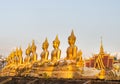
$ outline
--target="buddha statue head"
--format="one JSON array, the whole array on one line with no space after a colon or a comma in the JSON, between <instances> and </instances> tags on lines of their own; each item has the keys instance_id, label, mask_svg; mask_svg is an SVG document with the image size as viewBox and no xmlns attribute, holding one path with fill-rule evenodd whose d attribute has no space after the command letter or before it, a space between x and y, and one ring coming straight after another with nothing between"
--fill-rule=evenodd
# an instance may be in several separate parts
<instances>
[{"instance_id":1,"label":"buddha statue head","mask_svg":"<svg viewBox=\"0 0 120 84\"><path fill-rule=\"evenodd\" d=\"M76 40L76 36L74 35L74 31L72 30L71 34L68 38L68 41L69 45L74 45Z\"/></svg>"},{"instance_id":2,"label":"buddha statue head","mask_svg":"<svg viewBox=\"0 0 120 84\"><path fill-rule=\"evenodd\" d=\"M18 56L18 48L16 48L15 55Z\"/></svg>"},{"instance_id":3,"label":"buddha statue head","mask_svg":"<svg viewBox=\"0 0 120 84\"><path fill-rule=\"evenodd\" d=\"M48 49L49 44L47 38L46 38L42 45L42 48L43 50Z\"/></svg>"},{"instance_id":4,"label":"buddha statue head","mask_svg":"<svg viewBox=\"0 0 120 84\"><path fill-rule=\"evenodd\" d=\"M19 49L19 56L22 56L22 52L23 54L21 47Z\"/></svg>"},{"instance_id":5,"label":"buddha statue head","mask_svg":"<svg viewBox=\"0 0 120 84\"><path fill-rule=\"evenodd\" d=\"M27 50L26 48L26 55L30 55L31 51L31 48L29 43Z\"/></svg>"},{"instance_id":6,"label":"buddha statue head","mask_svg":"<svg viewBox=\"0 0 120 84\"><path fill-rule=\"evenodd\" d=\"M15 56L15 52L13 50L11 53L11 57L14 57Z\"/></svg>"},{"instance_id":7,"label":"buddha statue head","mask_svg":"<svg viewBox=\"0 0 120 84\"><path fill-rule=\"evenodd\" d=\"M34 52L36 51L36 46L34 40L32 42L31 51Z\"/></svg>"},{"instance_id":8,"label":"buddha statue head","mask_svg":"<svg viewBox=\"0 0 120 84\"><path fill-rule=\"evenodd\" d=\"M60 43L58 36L58 34L53 42L53 47L56 49L59 47Z\"/></svg>"},{"instance_id":9,"label":"buddha statue head","mask_svg":"<svg viewBox=\"0 0 120 84\"><path fill-rule=\"evenodd\" d=\"M11 56L11 61L14 62L15 55L15 51L12 51Z\"/></svg>"}]
</instances>

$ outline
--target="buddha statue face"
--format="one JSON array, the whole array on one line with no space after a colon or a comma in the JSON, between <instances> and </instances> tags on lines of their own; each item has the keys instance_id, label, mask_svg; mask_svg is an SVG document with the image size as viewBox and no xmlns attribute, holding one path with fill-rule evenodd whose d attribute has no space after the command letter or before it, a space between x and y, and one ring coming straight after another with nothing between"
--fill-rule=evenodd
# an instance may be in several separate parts
<instances>
[{"instance_id":1,"label":"buddha statue face","mask_svg":"<svg viewBox=\"0 0 120 84\"><path fill-rule=\"evenodd\" d=\"M59 46L57 42L53 42L53 46L54 48L58 48Z\"/></svg>"},{"instance_id":2,"label":"buddha statue face","mask_svg":"<svg viewBox=\"0 0 120 84\"><path fill-rule=\"evenodd\" d=\"M43 44L42 47L43 50L47 49L49 47L47 45Z\"/></svg>"},{"instance_id":3,"label":"buddha statue face","mask_svg":"<svg viewBox=\"0 0 120 84\"><path fill-rule=\"evenodd\" d=\"M74 45L75 44L75 40L71 38L69 38L68 41L69 45Z\"/></svg>"},{"instance_id":4,"label":"buddha statue face","mask_svg":"<svg viewBox=\"0 0 120 84\"><path fill-rule=\"evenodd\" d=\"M34 47L31 47L32 52L35 52L36 50L36 46L32 46Z\"/></svg>"}]
</instances>

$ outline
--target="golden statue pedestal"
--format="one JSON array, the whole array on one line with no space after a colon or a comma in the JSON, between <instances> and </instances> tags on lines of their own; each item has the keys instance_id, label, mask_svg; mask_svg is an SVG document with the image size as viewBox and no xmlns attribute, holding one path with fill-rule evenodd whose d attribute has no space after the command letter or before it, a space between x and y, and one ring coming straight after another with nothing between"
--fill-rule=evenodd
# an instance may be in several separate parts
<instances>
[{"instance_id":1,"label":"golden statue pedestal","mask_svg":"<svg viewBox=\"0 0 120 84\"><path fill-rule=\"evenodd\" d=\"M44 78L48 77L53 78L74 78L77 72L77 71L81 73L81 72L76 65L65 65L61 66L59 65L56 65L52 66L43 66L39 67L41 66L37 67L33 67L31 71L29 72L28 76L35 77ZM79 76L81 76L80 73Z\"/></svg>"}]
</instances>

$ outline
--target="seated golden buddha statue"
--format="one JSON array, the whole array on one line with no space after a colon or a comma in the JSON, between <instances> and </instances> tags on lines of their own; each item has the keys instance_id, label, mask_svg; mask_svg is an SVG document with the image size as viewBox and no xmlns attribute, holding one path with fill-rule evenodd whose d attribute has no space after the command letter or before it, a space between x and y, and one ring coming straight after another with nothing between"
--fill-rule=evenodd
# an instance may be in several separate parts
<instances>
[{"instance_id":1,"label":"seated golden buddha statue","mask_svg":"<svg viewBox=\"0 0 120 84\"><path fill-rule=\"evenodd\" d=\"M29 44L26 50L26 57L24 59L24 63L18 68L19 74L20 76L24 76L29 72L32 65L31 62L31 57L30 56L31 52L31 48L30 44Z\"/></svg>"},{"instance_id":2,"label":"seated golden buddha statue","mask_svg":"<svg viewBox=\"0 0 120 84\"><path fill-rule=\"evenodd\" d=\"M2 69L2 75L5 76L10 76L10 72L14 70L12 70L14 67L14 59L13 58L15 54L14 51L12 51L9 56L8 55L6 62L7 60L7 62L6 66Z\"/></svg>"},{"instance_id":3,"label":"seated golden buddha statue","mask_svg":"<svg viewBox=\"0 0 120 84\"><path fill-rule=\"evenodd\" d=\"M11 64L14 64L15 63L14 59L15 55L15 51L12 51L11 54L10 58L11 60Z\"/></svg>"},{"instance_id":4,"label":"seated golden buddha statue","mask_svg":"<svg viewBox=\"0 0 120 84\"><path fill-rule=\"evenodd\" d=\"M12 63L11 60L11 54L13 53L10 53L8 57L6 59L6 66L3 66L5 67L1 70L3 71L10 67L11 63Z\"/></svg>"},{"instance_id":5,"label":"seated golden buddha statue","mask_svg":"<svg viewBox=\"0 0 120 84\"><path fill-rule=\"evenodd\" d=\"M77 54L77 46L75 44L76 38L72 29L71 35L68 37L68 42L70 46L66 49L68 50L66 51L67 55L66 59L69 60L76 60Z\"/></svg>"},{"instance_id":6,"label":"seated golden buddha statue","mask_svg":"<svg viewBox=\"0 0 120 84\"><path fill-rule=\"evenodd\" d=\"M34 40L32 41L31 52L32 52L31 61L33 63L37 61L37 58L36 47Z\"/></svg>"},{"instance_id":7,"label":"seated golden buddha statue","mask_svg":"<svg viewBox=\"0 0 120 84\"><path fill-rule=\"evenodd\" d=\"M11 61L11 65L15 64L15 51L12 51L10 59Z\"/></svg>"},{"instance_id":8,"label":"seated golden buddha statue","mask_svg":"<svg viewBox=\"0 0 120 84\"><path fill-rule=\"evenodd\" d=\"M16 52L15 50L12 54L12 64L11 69L14 70L18 67L19 63L19 59L18 52L18 48L16 48Z\"/></svg>"},{"instance_id":9,"label":"seated golden buddha statue","mask_svg":"<svg viewBox=\"0 0 120 84\"><path fill-rule=\"evenodd\" d=\"M30 43L28 47L26 50L26 56L24 60L24 64L29 64L30 62L30 56L31 50Z\"/></svg>"},{"instance_id":10,"label":"seated golden buddha statue","mask_svg":"<svg viewBox=\"0 0 120 84\"><path fill-rule=\"evenodd\" d=\"M22 64L23 63L23 59L22 54L23 53L21 47L20 48L18 51L19 60L19 64Z\"/></svg>"},{"instance_id":11,"label":"seated golden buddha statue","mask_svg":"<svg viewBox=\"0 0 120 84\"><path fill-rule=\"evenodd\" d=\"M18 48L16 48L14 59L14 60L16 67L19 63L19 57L18 53L18 51L19 53Z\"/></svg>"},{"instance_id":12,"label":"seated golden buddha statue","mask_svg":"<svg viewBox=\"0 0 120 84\"><path fill-rule=\"evenodd\" d=\"M10 65L11 63L10 64L11 60L10 62L11 52L8 57L6 59L6 66Z\"/></svg>"},{"instance_id":13,"label":"seated golden buddha statue","mask_svg":"<svg viewBox=\"0 0 120 84\"><path fill-rule=\"evenodd\" d=\"M40 56L41 56L40 64L45 64L43 63L48 62L48 57L49 53L48 48L49 44L47 38L45 38L47 39L43 42L42 47L43 50Z\"/></svg>"},{"instance_id":14,"label":"seated golden buddha statue","mask_svg":"<svg viewBox=\"0 0 120 84\"><path fill-rule=\"evenodd\" d=\"M19 60L18 61L17 74L18 76L20 74L22 70L25 66L27 63L24 62L23 64L23 60L22 53L23 53L21 47L20 47L18 51L18 56Z\"/></svg>"},{"instance_id":15,"label":"seated golden buddha statue","mask_svg":"<svg viewBox=\"0 0 120 84\"><path fill-rule=\"evenodd\" d=\"M59 61L61 54L61 50L59 48L60 42L58 38L58 36L56 36L55 40L53 42L53 47L54 49L51 54L51 63L53 66L56 62L57 64L57 61Z\"/></svg>"},{"instance_id":16,"label":"seated golden buddha statue","mask_svg":"<svg viewBox=\"0 0 120 84\"><path fill-rule=\"evenodd\" d=\"M13 63L12 59L13 55L12 57L13 54L13 50L7 58L7 66L11 65Z\"/></svg>"},{"instance_id":17,"label":"seated golden buddha statue","mask_svg":"<svg viewBox=\"0 0 120 84\"><path fill-rule=\"evenodd\" d=\"M15 52L14 50L11 54L11 59L10 57L11 63L10 61L11 65L10 63L9 67L6 67L9 69L6 69L8 73L7 75L10 76L15 76L17 72L17 70L16 70L18 66L18 59L19 61L18 56L18 49L17 47Z\"/></svg>"}]
</instances>

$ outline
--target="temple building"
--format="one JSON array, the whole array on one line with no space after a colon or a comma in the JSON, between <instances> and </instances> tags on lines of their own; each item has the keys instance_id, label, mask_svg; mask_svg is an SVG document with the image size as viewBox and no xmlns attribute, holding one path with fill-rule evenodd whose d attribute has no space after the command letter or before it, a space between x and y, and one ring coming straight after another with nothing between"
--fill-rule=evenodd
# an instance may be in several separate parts
<instances>
[{"instance_id":1,"label":"temple building","mask_svg":"<svg viewBox=\"0 0 120 84\"><path fill-rule=\"evenodd\" d=\"M98 54L94 54L92 58L88 59L84 62L86 62L86 67L94 67L100 69L108 69L112 68L112 65L117 62L114 60L114 56L112 56L109 54L105 52L104 53L104 48L102 42L102 38L101 41L100 50Z\"/></svg>"}]
</instances>

